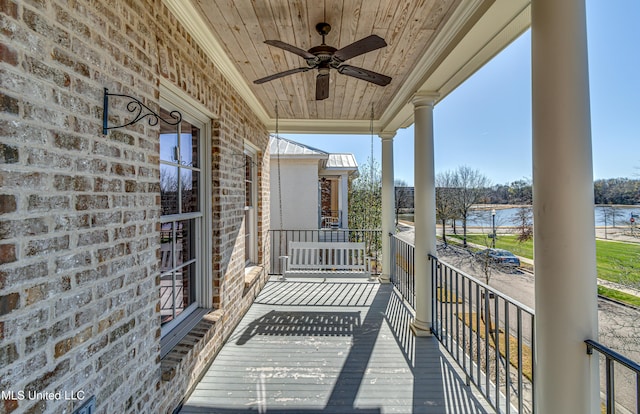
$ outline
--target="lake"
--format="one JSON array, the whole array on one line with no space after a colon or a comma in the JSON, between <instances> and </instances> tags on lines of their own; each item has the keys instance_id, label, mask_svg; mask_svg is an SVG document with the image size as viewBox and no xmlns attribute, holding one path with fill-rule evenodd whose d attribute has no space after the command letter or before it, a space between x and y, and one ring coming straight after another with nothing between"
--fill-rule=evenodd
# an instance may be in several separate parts
<instances>
[{"instance_id":1,"label":"lake","mask_svg":"<svg viewBox=\"0 0 640 414\"><path fill-rule=\"evenodd\" d=\"M637 205L633 206L615 206L613 209L609 206L595 206L595 216L596 226L605 226L605 217L607 226L617 225L618 226L628 225L632 214L636 215L640 215L640 206ZM491 209L484 209L478 208L472 210L467 221L469 227L491 227L492 223ZM500 208L496 209L496 226L514 226L515 224L519 208L512 207ZM413 221L413 215L409 214L402 214L401 218L409 221ZM456 222L461 226L461 219ZM640 219L636 219L636 223L640 222Z\"/></svg>"}]
</instances>

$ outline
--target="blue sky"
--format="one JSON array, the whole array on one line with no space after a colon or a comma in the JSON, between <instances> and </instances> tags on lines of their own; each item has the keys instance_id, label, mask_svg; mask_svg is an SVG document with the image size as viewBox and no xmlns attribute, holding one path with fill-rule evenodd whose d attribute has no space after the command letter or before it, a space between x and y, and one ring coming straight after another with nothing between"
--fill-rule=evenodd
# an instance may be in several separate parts
<instances>
[{"instance_id":1,"label":"blue sky","mask_svg":"<svg viewBox=\"0 0 640 414\"><path fill-rule=\"evenodd\" d=\"M531 178L531 81L530 32L527 31L457 89L436 105L434 112L435 154L436 172L454 169L461 165L467 165L482 172L495 184L503 184L524 178ZM640 24L640 0L587 0L587 15L594 175L594 179L622 177L640 178ZM371 136L347 135L283 135L288 138L330 152L351 152L361 166L371 155ZM413 127L398 131L394 141L394 177L413 185ZM380 138L373 136L374 159L381 160Z\"/></svg>"}]
</instances>

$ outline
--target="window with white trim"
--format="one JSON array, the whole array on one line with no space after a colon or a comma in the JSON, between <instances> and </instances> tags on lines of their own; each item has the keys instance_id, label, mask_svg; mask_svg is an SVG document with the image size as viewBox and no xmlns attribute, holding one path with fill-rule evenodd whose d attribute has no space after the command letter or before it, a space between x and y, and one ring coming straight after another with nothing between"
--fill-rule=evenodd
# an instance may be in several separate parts
<instances>
[{"instance_id":1,"label":"window with white trim","mask_svg":"<svg viewBox=\"0 0 640 414\"><path fill-rule=\"evenodd\" d=\"M174 126L160 121L160 194L161 206L160 229L160 310L162 339L179 337L175 332L184 332L185 325L193 323L192 319L211 306L210 300L212 287L210 238L211 208L210 198L204 195L210 193L210 161L204 156L210 152L210 119L178 96L165 90L161 106L160 116L164 119L172 120L171 111L180 111L183 121ZM175 339L166 339L170 342Z\"/></svg>"},{"instance_id":2,"label":"window with white trim","mask_svg":"<svg viewBox=\"0 0 640 414\"><path fill-rule=\"evenodd\" d=\"M200 139L200 129L184 120L176 128L171 125L162 125L160 136L160 180L161 202L161 264L160 268L161 310L160 308L162 324L175 320L186 310L197 304L195 291L200 248L198 233L202 225L202 211L200 205L201 198L199 188L201 170L200 165L201 152L199 143ZM160 116L166 119L171 119L168 111L163 109Z\"/></svg>"},{"instance_id":3,"label":"window with white trim","mask_svg":"<svg viewBox=\"0 0 640 414\"><path fill-rule=\"evenodd\" d=\"M257 263L257 210L256 206L257 202L257 150L247 146L244 152L245 180L245 198L244 231L245 253L245 264L249 266Z\"/></svg>"}]
</instances>

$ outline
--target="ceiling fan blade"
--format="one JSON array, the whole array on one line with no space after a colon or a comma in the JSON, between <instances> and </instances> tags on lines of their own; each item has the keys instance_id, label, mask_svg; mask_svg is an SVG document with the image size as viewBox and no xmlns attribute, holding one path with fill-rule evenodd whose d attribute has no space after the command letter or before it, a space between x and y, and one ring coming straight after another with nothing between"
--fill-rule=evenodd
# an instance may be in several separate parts
<instances>
[{"instance_id":1,"label":"ceiling fan blade","mask_svg":"<svg viewBox=\"0 0 640 414\"><path fill-rule=\"evenodd\" d=\"M324 74L318 74L316 78L316 100L323 100L328 98L329 94L329 73Z\"/></svg>"},{"instance_id":2,"label":"ceiling fan blade","mask_svg":"<svg viewBox=\"0 0 640 414\"><path fill-rule=\"evenodd\" d=\"M342 62L365 53L387 46L387 44L384 39L376 35L371 35L342 48L336 51L333 56Z\"/></svg>"},{"instance_id":3,"label":"ceiling fan blade","mask_svg":"<svg viewBox=\"0 0 640 414\"><path fill-rule=\"evenodd\" d=\"M304 50L297 47L278 40L267 40L263 42L271 46L277 47L295 54L305 59L309 59L316 60L316 56Z\"/></svg>"},{"instance_id":4,"label":"ceiling fan blade","mask_svg":"<svg viewBox=\"0 0 640 414\"><path fill-rule=\"evenodd\" d=\"M382 86L386 86L391 82L392 78L369 70L353 66L347 65L343 65L337 68L339 73L350 76L373 83Z\"/></svg>"},{"instance_id":5,"label":"ceiling fan blade","mask_svg":"<svg viewBox=\"0 0 640 414\"><path fill-rule=\"evenodd\" d=\"M311 67L302 67L298 68L292 69L289 70L270 75L266 77L258 79L253 81L253 83L257 84L261 84L270 81L286 76L297 73L301 72L305 72L311 69L314 69Z\"/></svg>"}]
</instances>

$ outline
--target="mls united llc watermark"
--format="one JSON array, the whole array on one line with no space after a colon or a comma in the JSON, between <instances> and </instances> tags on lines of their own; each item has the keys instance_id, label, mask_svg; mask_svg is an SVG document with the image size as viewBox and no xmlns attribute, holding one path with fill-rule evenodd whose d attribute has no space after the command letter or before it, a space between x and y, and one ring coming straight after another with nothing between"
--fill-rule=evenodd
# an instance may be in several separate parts
<instances>
[{"instance_id":1,"label":"mls united llc watermark","mask_svg":"<svg viewBox=\"0 0 640 414\"><path fill-rule=\"evenodd\" d=\"M0 400L19 400L17 401L27 400L32 401L47 400L60 401L58 400L77 401L85 400L85 392L81 390L79 391L57 391L53 392L45 391L23 391L25 390L16 391L0 390Z\"/></svg>"}]
</instances>

